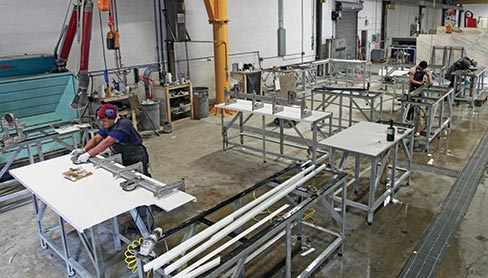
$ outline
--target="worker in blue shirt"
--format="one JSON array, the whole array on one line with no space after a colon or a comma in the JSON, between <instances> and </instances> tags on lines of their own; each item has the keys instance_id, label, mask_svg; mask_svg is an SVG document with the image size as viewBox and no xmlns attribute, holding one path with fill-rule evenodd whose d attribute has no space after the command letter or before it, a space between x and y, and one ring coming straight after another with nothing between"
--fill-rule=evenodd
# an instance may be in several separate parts
<instances>
[{"instance_id":1,"label":"worker in blue shirt","mask_svg":"<svg viewBox=\"0 0 488 278\"><path fill-rule=\"evenodd\" d=\"M131 121L125 117L122 117L117 114L117 106L110 104L103 104L97 111L97 118L102 126L94 137L92 137L82 149L76 149L71 152L71 156L78 156L76 163L86 163L90 157L98 154L110 147L114 154L122 154L122 165L127 166L139 162L143 163L143 174L151 178L151 176L148 170L149 159L146 147L142 143L142 137L134 128ZM153 224L153 220L148 218L148 213L149 207L142 206L137 208L140 216L148 228L152 229Z\"/></svg>"},{"instance_id":2,"label":"worker in blue shirt","mask_svg":"<svg viewBox=\"0 0 488 278\"><path fill-rule=\"evenodd\" d=\"M143 174L150 176L148 169L149 158L146 147L142 143L141 135L137 132L133 126L131 121L127 118L118 116L116 106L111 104L103 104L97 111L97 118L102 126L94 137L90 139L83 149L78 149L73 151L71 155L78 156L77 163L85 163L90 157L98 154L110 147L114 154L122 154L122 165L127 166L139 162L143 162Z\"/></svg>"}]
</instances>

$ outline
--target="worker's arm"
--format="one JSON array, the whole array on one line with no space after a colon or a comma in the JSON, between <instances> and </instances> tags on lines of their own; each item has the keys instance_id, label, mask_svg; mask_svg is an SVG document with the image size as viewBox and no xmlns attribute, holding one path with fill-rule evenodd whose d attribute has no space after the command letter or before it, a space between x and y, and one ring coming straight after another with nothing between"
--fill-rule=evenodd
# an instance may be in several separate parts
<instances>
[{"instance_id":1,"label":"worker's arm","mask_svg":"<svg viewBox=\"0 0 488 278\"><path fill-rule=\"evenodd\" d=\"M410 73L409 74L409 79L411 84L419 85L423 85L424 83L424 81L420 82L415 80L414 78L414 74Z\"/></svg>"},{"instance_id":2,"label":"worker's arm","mask_svg":"<svg viewBox=\"0 0 488 278\"><path fill-rule=\"evenodd\" d=\"M92 156L94 156L104 151L108 148L113 144L116 143L116 139L114 137L108 136L106 138L102 140L97 144L88 150L86 151ZM97 136L99 136L102 138L101 136L97 134Z\"/></svg>"},{"instance_id":3,"label":"worker's arm","mask_svg":"<svg viewBox=\"0 0 488 278\"><path fill-rule=\"evenodd\" d=\"M96 146L104 139L101 135L97 133L94 137L91 138L83 148L85 151L89 151L90 150Z\"/></svg>"},{"instance_id":4,"label":"worker's arm","mask_svg":"<svg viewBox=\"0 0 488 278\"><path fill-rule=\"evenodd\" d=\"M432 75L428 70L426 73L428 77L429 83L429 85L433 85L433 82Z\"/></svg>"}]
</instances>

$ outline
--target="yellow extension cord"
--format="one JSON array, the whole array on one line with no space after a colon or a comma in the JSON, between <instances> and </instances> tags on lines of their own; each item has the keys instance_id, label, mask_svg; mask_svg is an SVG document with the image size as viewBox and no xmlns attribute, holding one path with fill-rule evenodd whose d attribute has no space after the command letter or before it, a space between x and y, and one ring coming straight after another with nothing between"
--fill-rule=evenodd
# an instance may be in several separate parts
<instances>
[{"instance_id":1,"label":"yellow extension cord","mask_svg":"<svg viewBox=\"0 0 488 278\"><path fill-rule=\"evenodd\" d=\"M316 210L312 208L309 208L303 215L303 221L306 221L311 224L313 224L317 221L313 218L314 213L315 215ZM261 214L271 214L272 212L271 210L267 208L267 209L260 213ZM285 214L284 213L280 213L275 217L278 218ZM253 198L256 199L256 191L253 191ZM261 220L255 217L253 218L256 222L257 221ZM271 219L270 221L271 223L276 219Z\"/></svg>"}]
</instances>

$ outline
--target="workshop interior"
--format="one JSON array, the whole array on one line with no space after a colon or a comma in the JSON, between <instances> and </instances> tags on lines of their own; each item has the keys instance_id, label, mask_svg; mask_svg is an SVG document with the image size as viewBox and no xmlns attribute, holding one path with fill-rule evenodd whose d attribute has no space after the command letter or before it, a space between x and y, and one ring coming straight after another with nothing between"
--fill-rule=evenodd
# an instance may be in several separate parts
<instances>
[{"instance_id":1,"label":"workshop interior","mask_svg":"<svg viewBox=\"0 0 488 278\"><path fill-rule=\"evenodd\" d=\"M1 277L155 277L172 278L215 277L485 277L488 260L488 201L488 92L486 72L488 60L488 0L297 0L293 1L227 0L102 0L36 1L18 0L0 4L4 24L0 25L0 188Z\"/></svg>"}]
</instances>

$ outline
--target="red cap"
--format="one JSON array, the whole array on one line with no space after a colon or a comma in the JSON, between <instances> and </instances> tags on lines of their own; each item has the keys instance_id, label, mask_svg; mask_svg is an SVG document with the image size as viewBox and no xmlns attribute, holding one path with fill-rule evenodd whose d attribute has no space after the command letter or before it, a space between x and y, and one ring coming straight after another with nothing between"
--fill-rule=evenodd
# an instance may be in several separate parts
<instances>
[{"instance_id":1,"label":"red cap","mask_svg":"<svg viewBox=\"0 0 488 278\"><path fill-rule=\"evenodd\" d=\"M117 108L115 105L107 103L108 104L104 104L98 109L97 114L97 118L100 119L104 118L115 119L117 115Z\"/></svg>"}]
</instances>

